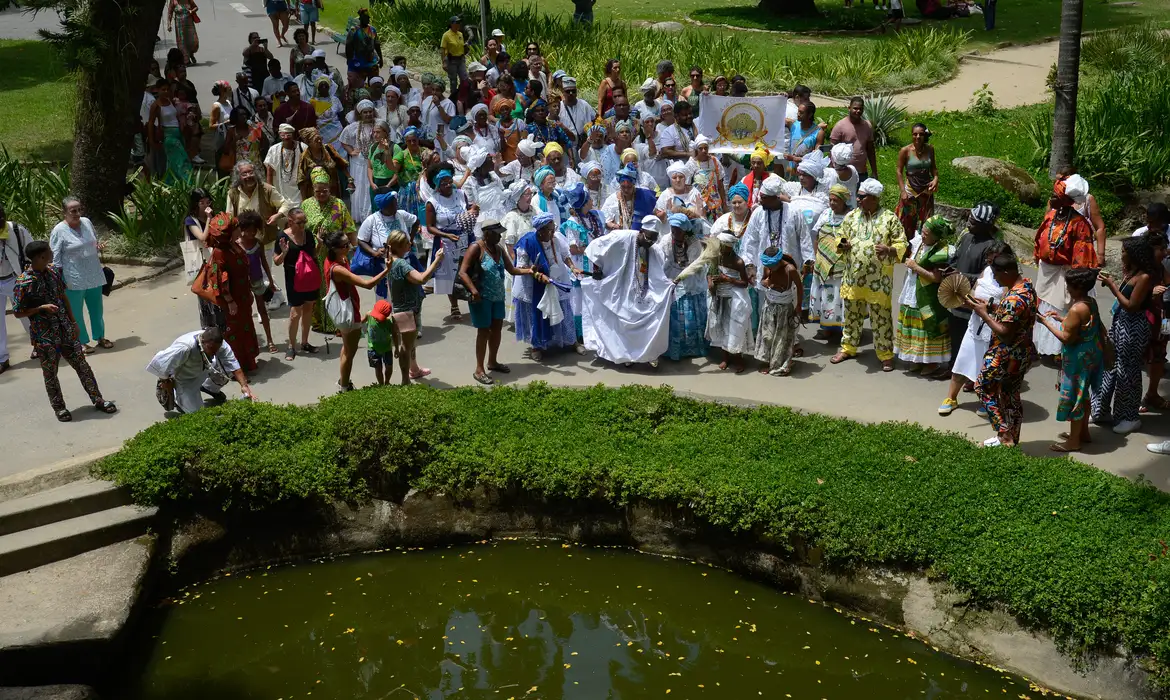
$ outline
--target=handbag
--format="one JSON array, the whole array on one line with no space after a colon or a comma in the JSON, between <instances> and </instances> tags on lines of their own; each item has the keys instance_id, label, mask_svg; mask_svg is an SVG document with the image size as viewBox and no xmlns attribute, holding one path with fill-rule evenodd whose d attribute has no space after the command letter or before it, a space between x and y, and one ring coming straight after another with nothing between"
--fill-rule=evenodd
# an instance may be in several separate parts
<instances>
[{"instance_id":1,"label":"handbag","mask_svg":"<svg viewBox=\"0 0 1170 700\"><path fill-rule=\"evenodd\" d=\"M200 242L192 239L181 241L180 248L183 256L184 270L188 284L193 283L202 266L205 261L204 254L204 248Z\"/></svg>"},{"instance_id":2,"label":"handbag","mask_svg":"<svg viewBox=\"0 0 1170 700\"><path fill-rule=\"evenodd\" d=\"M294 291L301 293L309 293L319 291L321 283L321 272L316 260L304 250L302 250L296 264L294 273L293 286Z\"/></svg>"},{"instance_id":3,"label":"handbag","mask_svg":"<svg viewBox=\"0 0 1170 700\"><path fill-rule=\"evenodd\" d=\"M212 271L210 262L204 262L196 275L191 287L191 291L200 298L212 304L217 304L217 295L211 284L212 280Z\"/></svg>"},{"instance_id":4,"label":"handbag","mask_svg":"<svg viewBox=\"0 0 1170 700\"><path fill-rule=\"evenodd\" d=\"M352 302L341 298L335 285L331 283L324 299L325 309L329 316L337 327L343 329L352 327L355 323L354 311Z\"/></svg>"},{"instance_id":5,"label":"handbag","mask_svg":"<svg viewBox=\"0 0 1170 700\"><path fill-rule=\"evenodd\" d=\"M393 323L396 329L399 333L407 333L416 331L415 313L408 311L406 312L396 312L392 314Z\"/></svg>"},{"instance_id":6,"label":"handbag","mask_svg":"<svg viewBox=\"0 0 1170 700\"><path fill-rule=\"evenodd\" d=\"M351 258L350 265L350 270L355 274L372 277L380 273L385 267L385 263L383 259L370 256L358 245Z\"/></svg>"}]
</instances>

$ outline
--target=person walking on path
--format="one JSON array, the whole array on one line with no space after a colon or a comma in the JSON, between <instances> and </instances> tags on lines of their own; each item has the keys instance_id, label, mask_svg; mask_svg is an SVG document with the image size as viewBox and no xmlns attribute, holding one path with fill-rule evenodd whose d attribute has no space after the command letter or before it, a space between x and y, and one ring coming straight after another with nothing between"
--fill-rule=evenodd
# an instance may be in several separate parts
<instances>
[{"instance_id":1,"label":"person walking on path","mask_svg":"<svg viewBox=\"0 0 1170 700\"><path fill-rule=\"evenodd\" d=\"M42 241L33 241L24 249L29 261L29 268L19 275L14 290L14 316L29 319L32 342L41 364L45 387L51 407L60 422L70 422L72 416L66 405L58 377L59 362L62 357L74 368L93 406L100 412L111 414L117 411L115 404L103 398L79 338L79 326L75 318L66 288L66 280L60 269L51 266L54 256L50 245Z\"/></svg>"},{"instance_id":2,"label":"person walking on path","mask_svg":"<svg viewBox=\"0 0 1170 700\"><path fill-rule=\"evenodd\" d=\"M1036 289L1040 302L1039 314L1055 311L1062 316L1066 314L1069 301L1064 285L1064 273L1071 268L1098 268L1102 262L1098 258L1095 238L1090 220L1075 209L1075 200L1088 194L1088 184L1080 175L1074 175L1058 179L1054 184L1054 193L1050 200L1050 208L1036 233L1034 247L1037 266ZM1041 356L1056 356L1061 350L1061 344L1045 327L1036 325L1034 341L1037 353Z\"/></svg>"},{"instance_id":3,"label":"person walking on path","mask_svg":"<svg viewBox=\"0 0 1170 700\"><path fill-rule=\"evenodd\" d=\"M198 8L193 0L171 0L168 6L167 31L174 31L176 45L182 53L184 61L187 66L192 66L196 64L196 53L199 48L199 39L196 26L198 19L197 12Z\"/></svg>"},{"instance_id":4,"label":"person walking on path","mask_svg":"<svg viewBox=\"0 0 1170 700\"><path fill-rule=\"evenodd\" d=\"M1006 446L1011 447L1018 444L1023 420L1023 405L1020 395L1025 375L1030 366L1035 349L1032 338L1032 328L1037 315L1037 296L1031 281L1021 276L1015 256L1009 251L996 257L991 264L996 282L1006 290L1001 300L995 303L969 298L968 303L973 312L990 327L993 335L976 386L976 392L986 409L997 434L983 442L984 447Z\"/></svg>"},{"instance_id":5,"label":"person walking on path","mask_svg":"<svg viewBox=\"0 0 1170 700\"><path fill-rule=\"evenodd\" d=\"M8 299L12 298L15 307L14 291L17 279L28 265L27 247L33 240L29 231L23 226L7 219L3 203L0 201L0 314L4 313L8 306ZM0 318L0 375L10 369L10 356L8 347L7 326ZM26 332L30 332L30 321L22 316L20 321Z\"/></svg>"},{"instance_id":6,"label":"person walking on path","mask_svg":"<svg viewBox=\"0 0 1170 700\"><path fill-rule=\"evenodd\" d=\"M363 327L357 288L372 289L388 274L388 269L384 268L371 278L362 277L350 271L348 261L352 245L349 235L340 231L335 231L326 237L325 284L326 295L333 286L342 303L350 305L352 313L348 322L336 318L332 319L343 341L339 359L340 376L337 385L338 393L344 393L355 389L351 381L352 366Z\"/></svg>"},{"instance_id":7,"label":"person walking on path","mask_svg":"<svg viewBox=\"0 0 1170 700\"><path fill-rule=\"evenodd\" d=\"M894 264L902 259L907 249L907 244L901 224L892 212L882 207L880 200L884 188L876 179L867 179L858 188L858 207L846 216L841 225L841 248L844 265L841 294L844 301L845 319L840 350L829 360L834 365L856 356L865 318L869 317L873 333L874 346L884 373L894 370L892 310L892 289Z\"/></svg>"},{"instance_id":8,"label":"person walking on path","mask_svg":"<svg viewBox=\"0 0 1170 700\"><path fill-rule=\"evenodd\" d=\"M288 332L288 346L285 358L289 362L295 359L298 350L308 354L315 354L318 350L308 342L315 305L320 295L321 273L315 269L318 243L316 237L306 228L307 216L301 208L293 208L288 215L288 227L278 238L274 264L284 268L285 289L290 310ZM300 342L297 346L298 329Z\"/></svg>"},{"instance_id":9,"label":"person walking on path","mask_svg":"<svg viewBox=\"0 0 1170 700\"><path fill-rule=\"evenodd\" d=\"M53 252L54 264L61 270L71 313L78 325L79 337L84 353L89 354L95 350L89 344L91 338L90 331L98 346L109 350L115 346L105 335L102 287L107 283L100 259L100 253L104 247L98 240L91 221L82 215L82 205L76 197L68 196L62 202L63 220L54 227L50 235L49 244ZM90 326L88 330L82 315L83 307L88 311Z\"/></svg>"},{"instance_id":10,"label":"person walking on path","mask_svg":"<svg viewBox=\"0 0 1170 700\"><path fill-rule=\"evenodd\" d=\"M1085 442L1092 442L1088 431L1091 393L1099 392L1103 376L1105 345L1108 341L1102 326L1096 302L1090 295L1097 281L1097 276L1091 269L1071 269L1065 273L1066 286L1071 298L1068 314L1062 317L1054 311L1038 318L1063 344L1061 369L1059 377L1059 400L1056 417L1058 421L1070 421L1069 431L1060 436L1065 441L1052 444L1049 449L1055 452L1079 452Z\"/></svg>"},{"instance_id":11,"label":"person walking on path","mask_svg":"<svg viewBox=\"0 0 1170 700\"><path fill-rule=\"evenodd\" d=\"M947 397L939 406L938 413L943 416L951 415L959 406L958 396L961 390L973 393L992 337L991 329L980 318L960 317L955 312L959 309L951 309L951 324L961 323L964 330L964 335L953 358L952 374ZM989 245L983 248L984 268L972 284L971 296L984 302L998 301L1005 291L995 280L991 262L997 256L1011 250L1003 241L992 239ZM980 405L976 412L978 416L986 418L986 410Z\"/></svg>"}]
</instances>

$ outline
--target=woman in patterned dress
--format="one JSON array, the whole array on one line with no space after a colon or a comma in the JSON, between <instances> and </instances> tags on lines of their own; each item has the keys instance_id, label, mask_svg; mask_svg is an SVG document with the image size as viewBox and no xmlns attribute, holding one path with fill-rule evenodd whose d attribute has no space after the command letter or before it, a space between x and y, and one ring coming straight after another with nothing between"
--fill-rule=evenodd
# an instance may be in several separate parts
<instances>
[{"instance_id":1,"label":"woman in patterned dress","mask_svg":"<svg viewBox=\"0 0 1170 700\"><path fill-rule=\"evenodd\" d=\"M905 262L909 273L906 278L907 286L900 308L896 341L898 358L912 364L911 372L921 371L922 376L930 376L941 368L944 374L951 358L949 325L950 315L938 300L938 288L943 276L942 269L948 265L954 250L951 242L954 231L953 225L944 216L933 216L922 226L921 235L914 240L914 252Z\"/></svg>"},{"instance_id":2,"label":"woman in patterned dress","mask_svg":"<svg viewBox=\"0 0 1170 700\"><path fill-rule=\"evenodd\" d=\"M810 290L809 315L810 321L818 322L820 326L814 337L835 342L839 341L843 326L844 310L841 294L842 268L838 247L840 240L840 228L848 209L849 192L843 185L837 184L831 187L829 193L829 208L823 211L812 227L816 248L813 278Z\"/></svg>"},{"instance_id":3,"label":"woman in patterned dress","mask_svg":"<svg viewBox=\"0 0 1170 700\"><path fill-rule=\"evenodd\" d=\"M297 132L301 140L307 147L303 153L299 165L298 182L303 200L307 200L314 196L315 188L311 175L314 169L323 168L329 178L330 192L336 197L341 195L341 183L344 171L348 165L347 160L334 148L324 143L316 128L306 127Z\"/></svg>"},{"instance_id":4,"label":"woman in patterned dress","mask_svg":"<svg viewBox=\"0 0 1170 700\"><path fill-rule=\"evenodd\" d=\"M312 172L313 196L303 202L302 208L306 216L306 229L313 234L318 241L324 241L330 233L343 232L350 238L351 243L356 244L356 225L351 215L343 202L332 194L330 174L323 168L315 168ZM314 310L313 328L319 332L332 333L336 330L332 321L325 312L323 299L316 303ZM325 270L325 258L328 251L327 246L317 246L317 261L320 269ZM325 287L323 278L322 290Z\"/></svg>"},{"instance_id":5,"label":"woman in patterned dress","mask_svg":"<svg viewBox=\"0 0 1170 700\"><path fill-rule=\"evenodd\" d=\"M700 192L705 206L705 214L708 220L713 222L727 211L728 194L725 187L723 169L718 160L709 154L710 140L704 135L700 135L690 144L693 153L687 164L688 178Z\"/></svg>"},{"instance_id":6,"label":"woman in patterned dress","mask_svg":"<svg viewBox=\"0 0 1170 700\"><path fill-rule=\"evenodd\" d=\"M171 0L168 10L168 32L174 27L176 44L182 52L186 65L196 65L195 53L199 50L199 39L195 24L196 13L198 8L192 0Z\"/></svg>"},{"instance_id":7,"label":"woman in patterned dress","mask_svg":"<svg viewBox=\"0 0 1170 700\"><path fill-rule=\"evenodd\" d=\"M208 244L211 251L209 262L210 268L211 288L215 295L217 305L223 310L225 323L223 330L224 336L241 367L246 373L256 370L259 346L253 322L252 305L253 296L248 258L242 247L236 242L237 224L235 217L226 213L220 213L212 218L207 227Z\"/></svg>"},{"instance_id":8,"label":"woman in patterned dress","mask_svg":"<svg viewBox=\"0 0 1170 700\"><path fill-rule=\"evenodd\" d=\"M706 270L701 274L690 275L677 282L671 309L667 358L677 362L685 357L706 357L709 347L706 337L708 309ZM698 234L701 230L700 221L681 213L672 213L668 218L672 235L660 237L655 244L663 254L665 276L676 281L683 272L703 254L703 243Z\"/></svg>"},{"instance_id":9,"label":"woman in patterned dress","mask_svg":"<svg viewBox=\"0 0 1170 700\"><path fill-rule=\"evenodd\" d=\"M1091 393L1099 391L1103 375L1104 353L1104 337L1096 300L1089 296L1097 281L1097 274L1091 269L1082 268L1068 270L1064 277L1071 301L1068 314L1063 316L1053 311L1038 318L1062 343L1062 363L1059 381L1060 396L1057 411L1057 421L1070 421L1070 431L1061 435L1065 442L1051 444L1049 450L1063 453L1080 451L1083 443L1091 441L1088 430Z\"/></svg>"},{"instance_id":10,"label":"woman in patterned dress","mask_svg":"<svg viewBox=\"0 0 1170 700\"><path fill-rule=\"evenodd\" d=\"M968 307L991 328L993 334L976 386L976 393L986 409L997 434L983 442L985 447L1014 446L1019 442L1023 415L1023 406L1020 394L1025 375L1030 366L1035 349L1032 334L1037 311L1037 295L1031 281L1021 276L1015 255L1009 251L995 257L991 264L995 281L1007 291L997 303L968 298Z\"/></svg>"}]
</instances>

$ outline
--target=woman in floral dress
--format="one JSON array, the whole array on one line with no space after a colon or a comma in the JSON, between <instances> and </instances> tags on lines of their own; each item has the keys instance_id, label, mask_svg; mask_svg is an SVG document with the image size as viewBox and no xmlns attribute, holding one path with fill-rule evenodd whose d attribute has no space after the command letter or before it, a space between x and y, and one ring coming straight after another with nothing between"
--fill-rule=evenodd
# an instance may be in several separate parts
<instances>
[{"instance_id":1,"label":"woman in floral dress","mask_svg":"<svg viewBox=\"0 0 1170 700\"><path fill-rule=\"evenodd\" d=\"M820 326L814 337L818 339L838 340L842 332L844 316L843 302L841 297L842 269L838 247L840 240L840 228L848 209L849 191L842 185L836 184L829 189L829 208L823 211L813 226L813 234L816 239L816 254L809 306L809 318Z\"/></svg>"},{"instance_id":2,"label":"woman in floral dress","mask_svg":"<svg viewBox=\"0 0 1170 700\"><path fill-rule=\"evenodd\" d=\"M248 258L244 250L236 241L238 225L234 216L221 212L210 220L206 230L210 250L210 285L216 296L216 303L224 312L224 339L230 346L241 368L247 373L256 370L259 346L253 321L252 304L253 296Z\"/></svg>"},{"instance_id":3,"label":"woman in floral dress","mask_svg":"<svg viewBox=\"0 0 1170 700\"><path fill-rule=\"evenodd\" d=\"M303 202L302 208L306 216L306 229L313 234L317 240L323 240L331 233L344 232L352 242L356 242L356 225L349 211L341 200L332 194L330 175L324 168L315 168L311 174L313 185L313 196ZM332 321L324 310L323 300L318 300L314 310L313 328L323 333L332 333L336 330ZM324 259L327 252L326 246L318 246L318 263L321 269L325 270ZM323 278L322 288L325 287Z\"/></svg>"}]
</instances>

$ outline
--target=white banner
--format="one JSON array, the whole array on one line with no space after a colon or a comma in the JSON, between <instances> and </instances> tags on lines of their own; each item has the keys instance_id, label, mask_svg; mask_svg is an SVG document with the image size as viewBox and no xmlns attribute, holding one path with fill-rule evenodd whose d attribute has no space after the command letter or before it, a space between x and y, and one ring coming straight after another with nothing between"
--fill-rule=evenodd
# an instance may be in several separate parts
<instances>
[{"instance_id":1,"label":"white banner","mask_svg":"<svg viewBox=\"0 0 1170 700\"><path fill-rule=\"evenodd\" d=\"M710 153L750 154L758 142L763 142L774 155L784 152L786 128L785 122L787 97L783 95L760 97L725 97L704 93L700 98L700 114L696 122L696 130L711 140Z\"/></svg>"}]
</instances>

